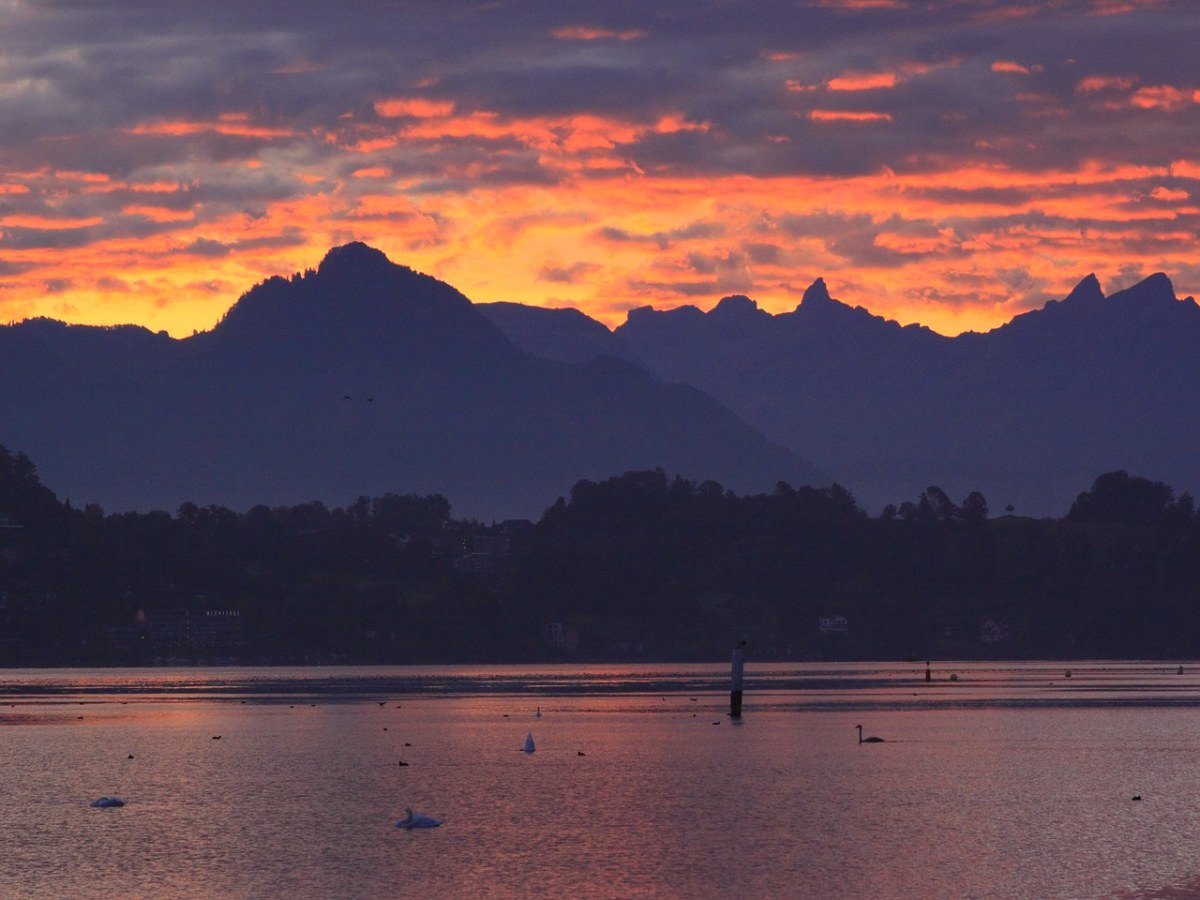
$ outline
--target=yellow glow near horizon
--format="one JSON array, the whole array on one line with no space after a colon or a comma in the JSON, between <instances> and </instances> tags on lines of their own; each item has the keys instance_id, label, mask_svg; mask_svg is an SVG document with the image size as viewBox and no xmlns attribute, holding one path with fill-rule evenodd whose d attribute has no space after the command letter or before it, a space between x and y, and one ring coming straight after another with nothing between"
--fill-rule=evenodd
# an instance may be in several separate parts
<instances>
[{"instance_id":1,"label":"yellow glow near horizon","mask_svg":"<svg viewBox=\"0 0 1200 900\"><path fill-rule=\"evenodd\" d=\"M270 177L291 188L253 210L212 210L195 184L155 177L136 183L99 172L41 171L5 174L0 192L14 198L38 195L39 212L0 214L0 231L45 233L44 245L5 252L9 272L0 277L0 317L12 321L38 314L89 325L135 323L180 336L211 328L240 295L262 279L314 267L330 247L358 239L381 249L394 261L443 279L475 301L507 300L542 306L573 306L613 328L635 307L713 306L723 295L745 292L770 312L791 311L813 279L824 276L834 297L905 324L920 323L946 334L994 328L1033 305L1063 296L1089 271L1105 277L1115 248L1136 247L1148 270L1188 270L1194 240L1188 191L1172 186L1174 177L1196 177L1200 160L1179 159L1169 166L1083 164L1072 169L1017 170L1000 164L956 163L904 175L888 170L848 177L665 174L642 170L621 149L635 140L710 132L712 125L671 114L646 123L596 115L515 118L416 96L376 100L374 124L347 117L336 134L316 133L312 139L336 149L334 164L314 169L271 148L298 133L232 112L209 122L190 120L149 123L125 130L124 140L185 139L207 135L260 142L260 150L207 164L215 178ZM1120 79L1079 86L1088 95L1123 92L1127 103L1155 109L1193 102L1185 91L1141 88ZM892 125L891 114L814 108L806 114L822 128L871 130ZM397 178L388 154L405 148L438 160L429 179ZM899 81L893 74L849 73L841 75L840 94L888 90ZM109 215L88 213L87 197L129 197ZM491 143L487 157L454 153L464 140ZM537 167L544 180L507 179L508 166ZM66 251L54 245L58 233L88 237ZM1014 304L1014 282L1039 299Z\"/></svg>"}]
</instances>

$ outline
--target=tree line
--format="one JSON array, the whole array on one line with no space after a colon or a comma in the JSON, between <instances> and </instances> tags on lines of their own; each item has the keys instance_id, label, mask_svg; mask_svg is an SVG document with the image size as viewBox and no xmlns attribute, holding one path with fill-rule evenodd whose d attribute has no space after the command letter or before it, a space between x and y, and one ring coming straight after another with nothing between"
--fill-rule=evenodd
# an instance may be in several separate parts
<instances>
[{"instance_id":1,"label":"tree line","mask_svg":"<svg viewBox=\"0 0 1200 900\"><path fill-rule=\"evenodd\" d=\"M76 510L40 483L32 460L0 447L0 665L150 664L155 662L328 663L527 662L561 660L712 660L725 658L734 641L745 639L755 659L1193 657L1200 655L1200 521L1191 496L1123 471L1102 474L1058 520L992 515L978 491L956 503L937 486L870 517L843 487L778 487L769 494L739 495L714 482L696 483L655 469L578 483L535 522L484 523L455 519L446 497L387 494L332 508L318 502L245 511L186 503L176 511L106 513L95 505Z\"/></svg>"}]
</instances>

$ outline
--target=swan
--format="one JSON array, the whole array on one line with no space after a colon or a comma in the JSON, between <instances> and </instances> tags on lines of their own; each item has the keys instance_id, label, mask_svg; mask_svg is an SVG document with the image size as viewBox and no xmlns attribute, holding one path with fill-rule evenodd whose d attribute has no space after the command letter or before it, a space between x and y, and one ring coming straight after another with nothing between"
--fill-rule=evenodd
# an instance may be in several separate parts
<instances>
[{"instance_id":1,"label":"swan","mask_svg":"<svg viewBox=\"0 0 1200 900\"><path fill-rule=\"evenodd\" d=\"M112 808L123 807L126 803L122 800L115 797L101 797L91 802L91 807L96 808Z\"/></svg>"},{"instance_id":2,"label":"swan","mask_svg":"<svg viewBox=\"0 0 1200 900\"><path fill-rule=\"evenodd\" d=\"M532 754L535 750L535 743L531 733L528 733L523 746L523 753Z\"/></svg>"},{"instance_id":3,"label":"swan","mask_svg":"<svg viewBox=\"0 0 1200 900\"><path fill-rule=\"evenodd\" d=\"M423 814L414 813L411 807L406 807L406 816L396 822L396 827L406 829L439 827L442 823L442 821Z\"/></svg>"},{"instance_id":4,"label":"swan","mask_svg":"<svg viewBox=\"0 0 1200 900\"><path fill-rule=\"evenodd\" d=\"M864 738L862 732L863 726L860 724L855 726L858 731L858 741L860 744L865 743L876 743L885 742L881 737L869 736Z\"/></svg>"}]
</instances>

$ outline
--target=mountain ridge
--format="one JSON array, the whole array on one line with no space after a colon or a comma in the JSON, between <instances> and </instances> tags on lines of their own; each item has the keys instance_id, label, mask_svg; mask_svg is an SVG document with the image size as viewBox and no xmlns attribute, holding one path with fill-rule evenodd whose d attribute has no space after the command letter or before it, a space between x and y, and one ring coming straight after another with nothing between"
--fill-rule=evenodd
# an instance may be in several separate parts
<instances>
[{"instance_id":1,"label":"mountain ridge","mask_svg":"<svg viewBox=\"0 0 1200 900\"><path fill-rule=\"evenodd\" d=\"M658 311L648 307L634 308L614 331L648 369L668 381L690 382L716 397L772 439L802 452L870 508L911 499L932 483L958 495L980 489L994 506L1040 515L1059 514L1097 472L1126 468L1195 492L1200 486L1200 471L1189 450L1200 437L1192 412L1200 402L1189 361L1200 347L1200 310L1192 297L1178 299L1168 276L1158 273L1105 297L1095 274L1086 276L1066 297L1020 315L992 330L947 337L921 325L902 325L831 297L822 278L813 282L792 312L767 313L742 294L724 298L706 313L693 306Z\"/></svg>"},{"instance_id":2,"label":"mountain ridge","mask_svg":"<svg viewBox=\"0 0 1200 900\"><path fill-rule=\"evenodd\" d=\"M383 254L361 243L332 249L314 271L267 279L245 292L213 330L178 340L146 331L38 324L0 327L0 390L11 399L0 412L0 442L36 458L44 480L67 497L116 509L174 508L184 501L240 507L320 500L331 504L385 492L442 494L465 516L534 517L582 478L605 478L630 469L661 468L694 480L716 480L739 490L769 490L779 481L826 484L827 477L754 430L695 387L664 384L640 367L616 360L571 364L547 360L522 351L453 287L387 260ZM135 353L114 349L116 339L141 346Z\"/></svg>"}]
</instances>

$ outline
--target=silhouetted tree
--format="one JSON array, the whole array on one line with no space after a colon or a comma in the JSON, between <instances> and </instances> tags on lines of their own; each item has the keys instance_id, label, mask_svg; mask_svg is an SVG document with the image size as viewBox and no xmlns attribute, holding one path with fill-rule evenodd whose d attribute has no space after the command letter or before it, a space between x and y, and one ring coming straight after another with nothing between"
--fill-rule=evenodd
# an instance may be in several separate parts
<instances>
[{"instance_id":1,"label":"silhouetted tree","mask_svg":"<svg viewBox=\"0 0 1200 900\"><path fill-rule=\"evenodd\" d=\"M928 486L922 496L918 507L927 511L927 515L938 521L946 522L958 517L959 510L944 491L939 486Z\"/></svg>"},{"instance_id":2,"label":"silhouetted tree","mask_svg":"<svg viewBox=\"0 0 1200 900\"><path fill-rule=\"evenodd\" d=\"M964 522L977 525L985 521L988 516L988 504L983 495L977 491L973 491L964 499L961 509L961 515Z\"/></svg>"},{"instance_id":3,"label":"silhouetted tree","mask_svg":"<svg viewBox=\"0 0 1200 900\"><path fill-rule=\"evenodd\" d=\"M1165 484L1130 475L1124 469L1103 474L1095 479L1092 489L1079 494L1067 515L1069 521L1117 522L1151 524L1163 521L1174 508L1173 490Z\"/></svg>"}]
</instances>

